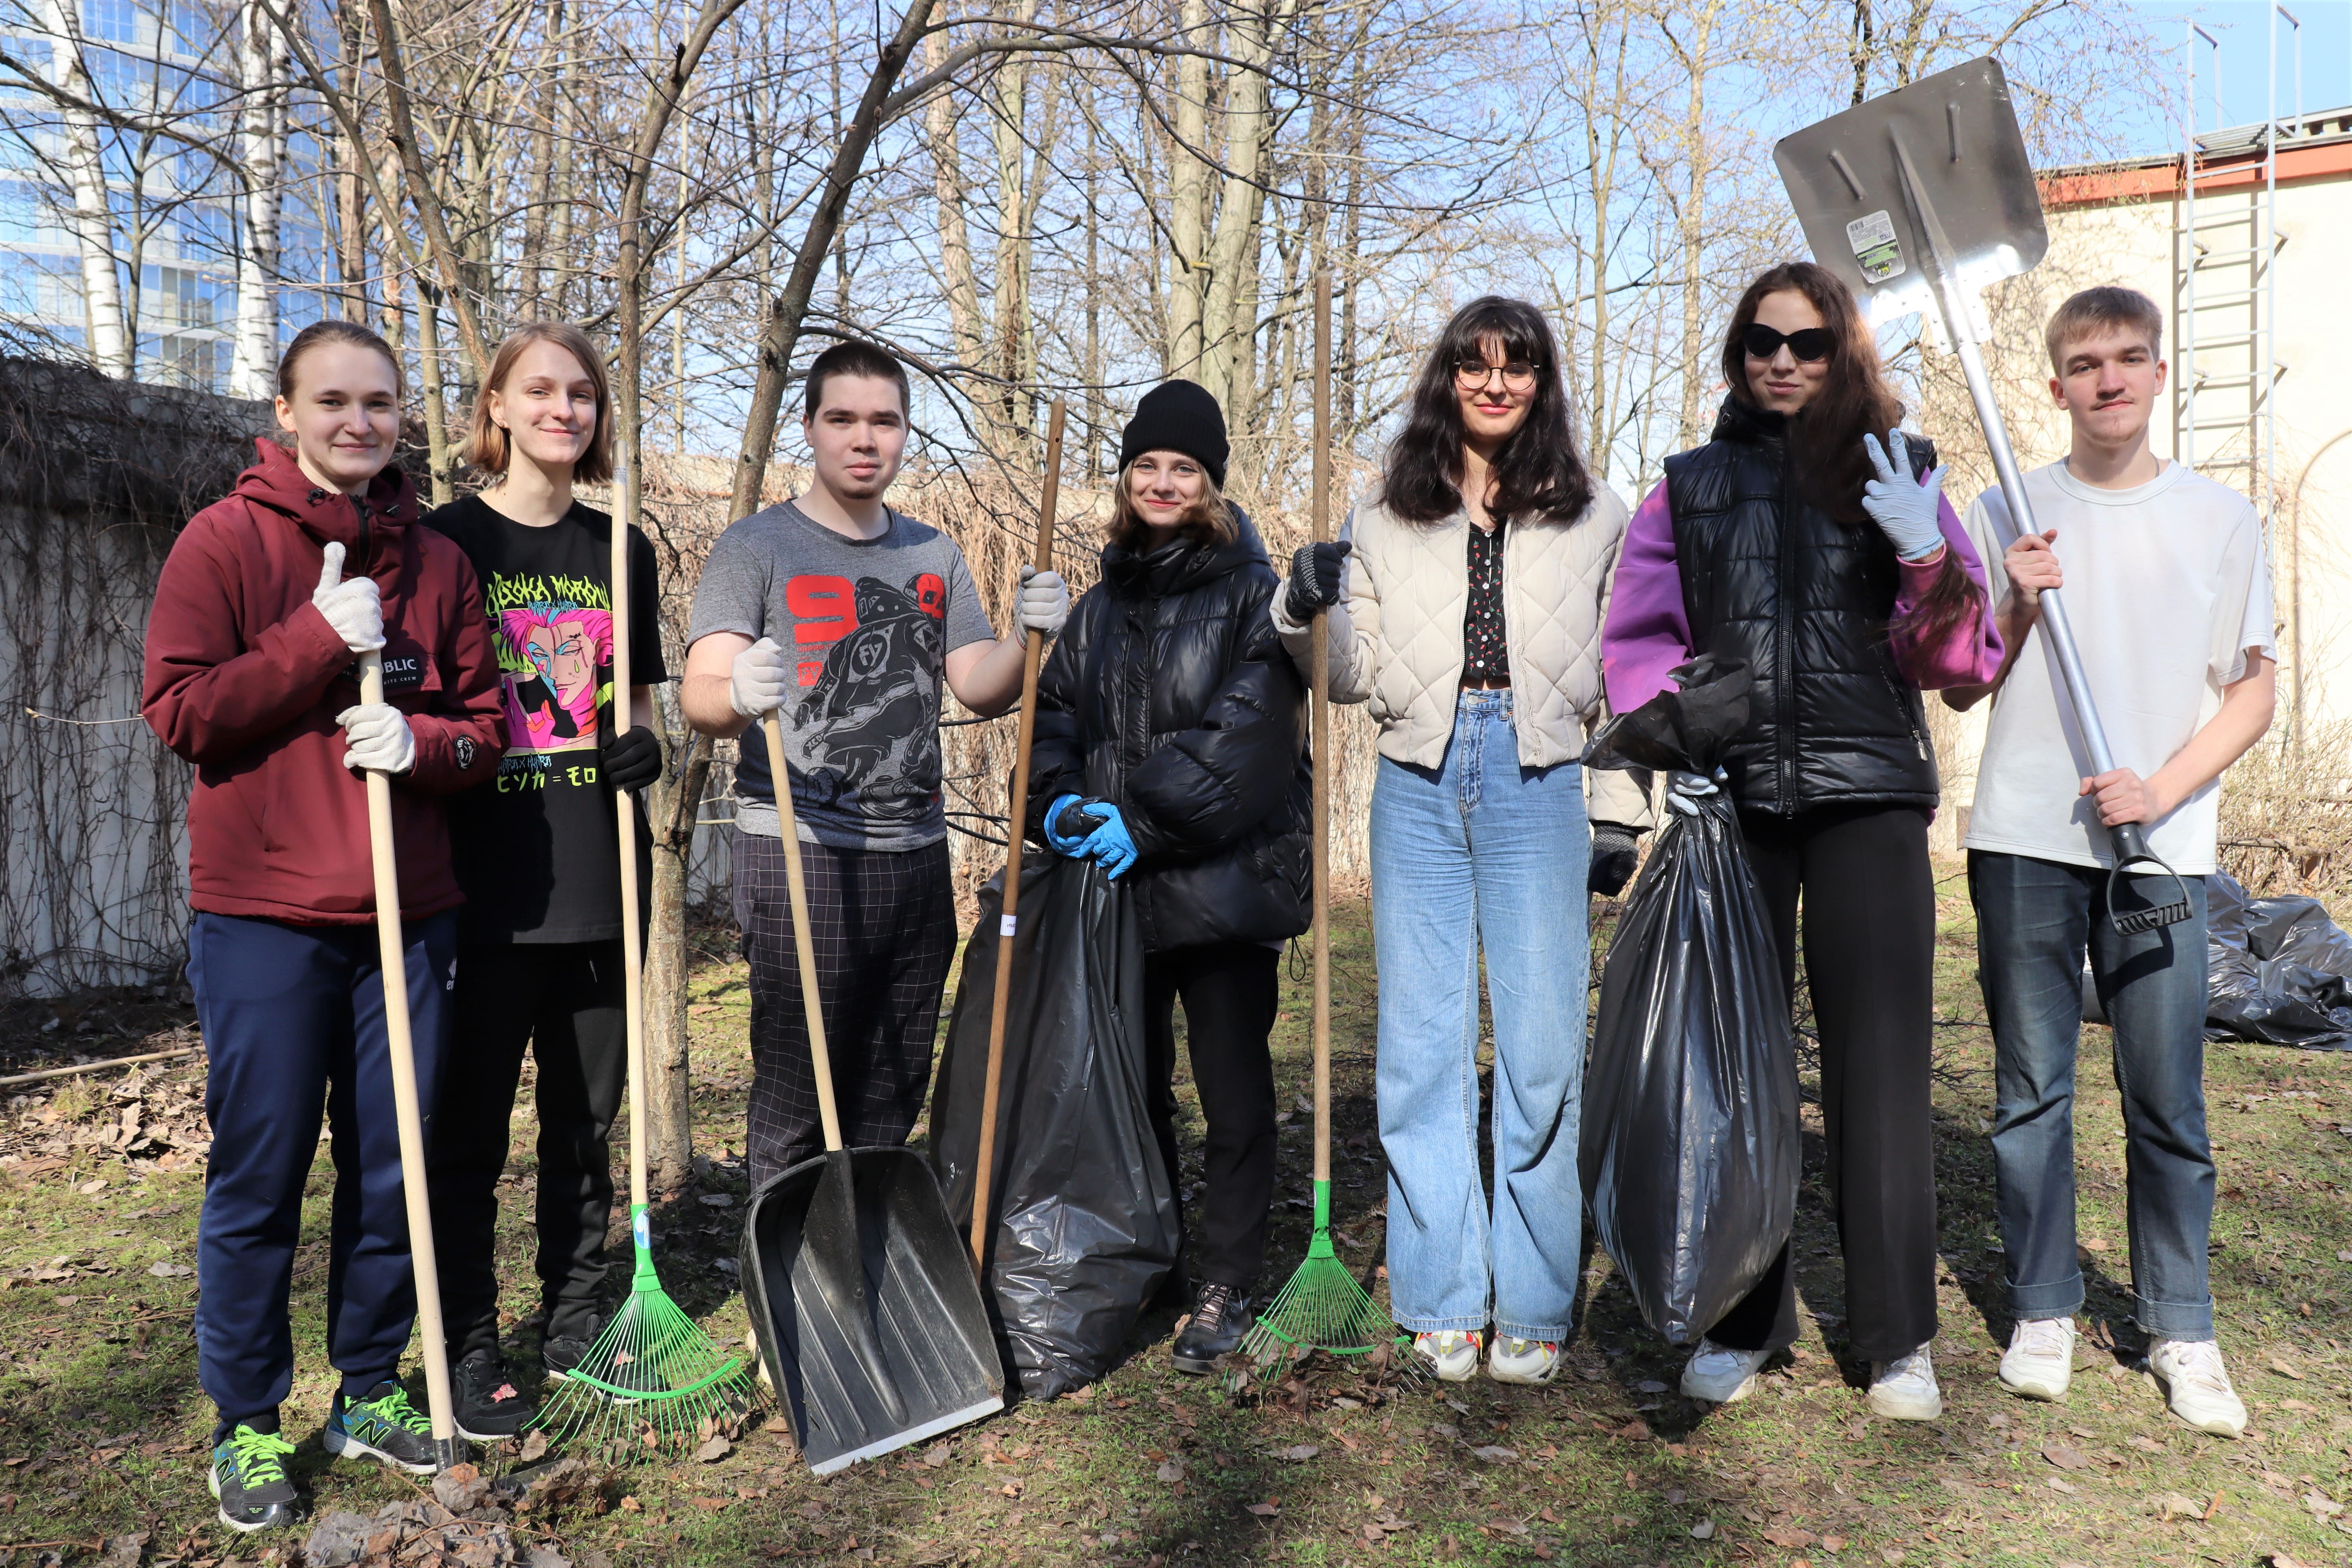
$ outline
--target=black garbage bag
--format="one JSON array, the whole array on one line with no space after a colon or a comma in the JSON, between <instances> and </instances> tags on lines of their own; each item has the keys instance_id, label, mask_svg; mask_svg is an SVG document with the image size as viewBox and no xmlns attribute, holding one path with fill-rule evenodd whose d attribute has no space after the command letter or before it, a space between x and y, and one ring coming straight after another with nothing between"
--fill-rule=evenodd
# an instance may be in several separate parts
<instances>
[{"instance_id":1,"label":"black garbage bag","mask_svg":"<svg viewBox=\"0 0 2352 1568\"><path fill-rule=\"evenodd\" d=\"M1026 1396L1044 1400L1097 1380L1115 1364L1139 1316L1176 1263L1181 1240L1175 1195L1153 1132L1144 1037L1142 948L1129 894L1088 861L1041 854L1024 865L999 1107L992 1206L998 1216L984 1292L1001 1350ZM934 1165L960 1231L969 1234L982 1111L1002 902L1002 873L981 889L979 924L968 943L930 1118Z\"/></svg>"},{"instance_id":2,"label":"black garbage bag","mask_svg":"<svg viewBox=\"0 0 2352 1568\"><path fill-rule=\"evenodd\" d=\"M1794 1031L1774 941L1727 793L1701 797L1696 816L1670 809L1612 937L1585 1081L1580 1154L1583 1187L1597 1238L1627 1280L1645 1321L1676 1345L1696 1341L1751 1289L1775 1260L1792 1227L1801 1158ZM1751 677L1746 664L1706 657L1675 672L1685 685L1608 722L1586 749L1585 764L1710 773L1748 719Z\"/></svg>"},{"instance_id":3,"label":"black garbage bag","mask_svg":"<svg viewBox=\"0 0 2352 1568\"><path fill-rule=\"evenodd\" d=\"M2317 900L2296 896L2255 900L2232 878L2219 873L2207 877L2209 993L2206 1033L2209 1039L2237 1039L2318 1049L2352 1049L2352 937L2347 937Z\"/></svg>"}]
</instances>

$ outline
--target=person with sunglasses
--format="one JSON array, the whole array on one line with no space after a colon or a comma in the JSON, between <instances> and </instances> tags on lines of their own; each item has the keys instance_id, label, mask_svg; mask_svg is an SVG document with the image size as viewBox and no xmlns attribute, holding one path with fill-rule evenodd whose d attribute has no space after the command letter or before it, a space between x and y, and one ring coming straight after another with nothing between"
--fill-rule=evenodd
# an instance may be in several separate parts
<instances>
[{"instance_id":1,"label":"person with sunglasses","mask_svg":"<svg viewBox=\"0 0 2352 1568\"><path fill-rule=\"evenodd\" d=\"M1929 1096L1935 889L1926 835L1940 788L1920 691L1984 684L2000 667L2002 645L1987 601L1983 564L1941 489L1931 447L1895 428L1904 410L1885 384L1874 338L1845 286L1822 267L1799 261L1769 268L1743 293L1723 344L1721 369L1729 390L1707 443L1665 460L1665 478L1633 518L1601 641L1609 701L1623 712L1667 689L1678 666L1701 653L1745 661L1754 672L1752 719L1713 778L1676 774L1669 796L1730 791L1777 935L1783 981L1794 994L1801 895L1806 975L1820 1039L1827 1191L1843 1246L1849 1350L1871 1366L1870 1407L1893 1419L1934 1420L1942 1407L1928 1347L1936 1333L1937 1228ZM1682 1378L1684 1395L1721 1403L1745 1397L1764 1363L1797 1338L1794 1270L1786 1247L1755 1289L1702 1339Z\"/></svg>"},{"instance_id":2,"label":"person with sunglasses","mask_svg":"<svg viewBox=\"0 0 2352 1568\"><path fill-rule=\"evenodd\" d=\"M1651 823L1646 792L1623 773L1585 773L1578 762L1589 730L1603 716L1598 636L1626 518L1623 503L1586 470L1574 445L1552 331L1536 306L1490 295L1458 310L1423 362L1378 495L1355 507L1339 542L1302 548L1272 613L1295 659L1311 657L1311 616L1327 606L1331 700L1370 703L1380 756L1370 821L1373 923L1379 973L1378 1117L1391 1171L1387 1224L1391 1309L1434 1376L1459 1382L1476 1374L1493 1328L1486 1373L1499 1383L1548 1384L1556 1373L1579 1279L1582 1197L1577 1163L1589 966L1587 892L1614 895L1633 873L1635 836ZM1481 953L1492 1016L1494 1192L1490 1205L1480 1173L1479 984Z\"/></svg>"}]
</instances>

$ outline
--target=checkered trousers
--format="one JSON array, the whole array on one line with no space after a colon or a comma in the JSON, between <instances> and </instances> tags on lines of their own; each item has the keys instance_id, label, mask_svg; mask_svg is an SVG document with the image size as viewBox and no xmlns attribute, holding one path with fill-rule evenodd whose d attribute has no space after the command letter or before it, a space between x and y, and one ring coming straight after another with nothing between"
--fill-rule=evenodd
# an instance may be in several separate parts
<instances>
[{"instance_id":1,"label":"checkered trousers","mask_svg":"<svg viewBox=\"0 0 2352 1568\"><path fill-rule=\"evenodd\" d=\"M939 1011L953 953L956 929L948 847L944 842L907 851L845 849L803 842L801 848L825 1030L844 1139L847 1147L903 1144L920 1113L929 1078ZM754 1079L749 1102L747 1151L752 1188L824 1149L781 838L738 832L733 855L733 902L750 966Z\"/></svg>"}]
</instances>

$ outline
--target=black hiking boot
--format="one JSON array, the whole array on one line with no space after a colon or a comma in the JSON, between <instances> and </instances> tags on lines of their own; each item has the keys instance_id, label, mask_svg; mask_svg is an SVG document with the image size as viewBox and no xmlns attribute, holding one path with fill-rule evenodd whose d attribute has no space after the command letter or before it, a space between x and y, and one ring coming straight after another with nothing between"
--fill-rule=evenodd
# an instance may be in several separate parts
<instances>
[{"instance_id":1,"label":"black hiking boot","mask_svg":"<svg viewBox=\"0 0 2352 1568\"><path fill-rule=\"evenodd\" d=\"M528 1428L537 1415L535 1404L514 1385L497 1349L486 1346L468 1353L451 1369L455 1422L459 1434L476 1442L497 1442L514 1437Z\"/></svg>"},{"instance_id":2,"label":"black hiking boot","mask_svg":"<svg viewBox=\"0 0 2352 1568\"><path fill-rule=\"evenodd\" d=\"M1215 1371L1220 1357L1236 1351L1255 1321L1251 1298L1235 1286L1210 1280L1202 1285L1192 1317L1172 1344L1171 1360L1177 1371L1192 1374L1207 1374Z\"/></svg>"}]
</instances>

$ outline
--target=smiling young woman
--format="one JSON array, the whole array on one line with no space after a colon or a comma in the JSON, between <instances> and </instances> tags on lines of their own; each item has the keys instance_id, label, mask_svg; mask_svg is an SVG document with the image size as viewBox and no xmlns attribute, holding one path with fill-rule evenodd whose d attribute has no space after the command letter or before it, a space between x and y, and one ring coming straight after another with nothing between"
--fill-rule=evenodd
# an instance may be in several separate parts
<instances>
[{"instance_id":1,"label":"smiling young woman","mask_svg":"<svg viewBox=\"0 0 2352 1568\"><path fill-rule=\"evenodd\" d=\"M650 727L652 683L664 679L655 554L641 532L630 536L631 722L613 722L610 516L576 500L573 485L609 479L613 415L603 360L587 335L570 324L540 322L519 328L499 345L472 414L466 459L490 483L425 519L463 547L481 584L490 634L499 650L508 749L492 781L452 803L452 836L464 889L452 1058L438 1100L429 1175L458 1427L478 1441L514 1436L534 1413L506 1372L498 1335L495 1253L496 1184L507 1161L511 1114L526 1047L537 1061L539 1271L547 1319L541 1351L549 1372L560 1373L593 1342L613 1193L607 1140L624 1086L625 1028L615 791L642 788L659 774L663 755ZM650 843L640 829L640 883L650 880Z\"/></svg>"},{"instance_id":2,"label":"smiling young woman","mask_svg":"<svg viewBox=\"0 0 2352 1568\"><path fill-rule=\"evenodd\" d=\"M1752 717L1713 780L1678 774L1672 787L1693 795L1727 788L1738 809L1750 862L1772 918L1785 981L1793 992L1801 915L1810 994L1819 1025L1832 1199L1846 1238L1847 1313L1854 1352L1874 1363L1871 1406L1890 1418L1932 1419L1942 1408L1927 1346L1936 1333L1936 1228L1929 1098L1934 887L1925 833L1939 788L1920 691L1981 682L2000 665L2000 642L1985 602L1983 566L1946 501L1930 447L1894 432L1903 410L1885 383L1874 340L1844 285L1821 267L1799 261L1769 269L1745 290L1724 337L1720 362L1728 393L1709 442L1665 460L1665 477L1631 521L1601 644L1612 707L1626 712L1670 686L1675 668L1700 652L1745 662L1754 673ZM1793 1273L1785 1249L1764 1278L1703 1340L1683 1376L1685 1395L1724 1403L1746 1395L1759 1367L1797 1334Z\"/></svg>"}]
</instances>

